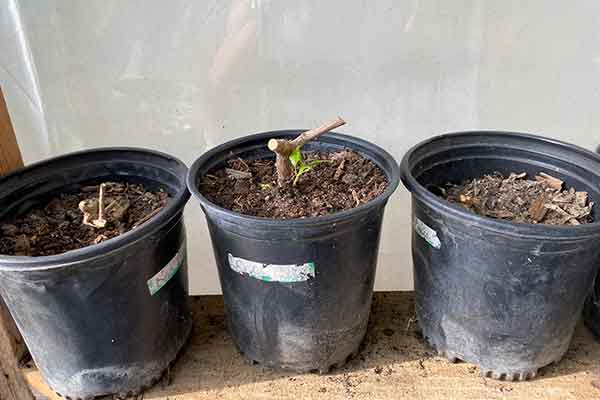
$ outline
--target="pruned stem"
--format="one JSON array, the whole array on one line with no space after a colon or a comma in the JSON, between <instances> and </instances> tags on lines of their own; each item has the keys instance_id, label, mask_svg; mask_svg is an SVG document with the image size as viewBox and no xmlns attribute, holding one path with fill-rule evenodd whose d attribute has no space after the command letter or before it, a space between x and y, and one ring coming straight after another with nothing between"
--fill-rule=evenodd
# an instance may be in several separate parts
<instances>
[{"instance_id":1,"label":"pruned stem","mask_svg":"<svg viewBox=\"0 0 600 400\"><path fill-rule=\"evenodd\" d=\"M283 153L276 152L276 165L278 186L281 187L285 186L291 179L293 175L292 165L289 159L289 152L287 155L281 154Z\"/></svg>"},{"instance_id":2,"label":"pruned stem","mask_svg":"<svg viewBox=\"0 0 600 400\"><path fill-rule=\"evenodd\" d=\"M314 129L301 133L299 136L292 140L278 139L271 139L268 143L268 148L272 151L276 153L276 164L278 179L278 184L280 187L286 185L290 180L293 174L292 167L289 158L290 154L297 148L301 147L309 141L317 138L321 135L347 123L339 116L337 118Z\"/></svg>"},{"instance_id":3,"label":"pruned stem","mask_svg":"<svg viewBox=\"0 0 600 400\"><path fill-rule=\"evenodd\" d=\"M104 191L105 185L106 184L102 183L99 188L98 210L98 218L94 221L92 221L95 226L101 228L105 227L107 222L104 218Z\"/></svg>"}]
</instances>

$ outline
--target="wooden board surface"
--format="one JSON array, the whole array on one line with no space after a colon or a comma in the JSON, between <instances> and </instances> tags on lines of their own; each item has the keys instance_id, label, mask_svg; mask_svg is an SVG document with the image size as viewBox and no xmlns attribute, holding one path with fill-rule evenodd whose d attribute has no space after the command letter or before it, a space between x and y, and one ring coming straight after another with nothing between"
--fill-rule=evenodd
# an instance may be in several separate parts
<instances>
[{"instance_id":1,"label":"wooden board surface","mask_svg":"<svg viewBox=\"0 0 600 400\"><path fill-rule=\"evenodd\" d=\"M2 373L0 377L0 400L11 400L15 399L24 400L33 398L17 367L18 360L22 357L26 350L24 343L2 299L0 297L0 368ZM21 156L1 88L0 89L0 176L24 165Z\"/></svg>"},{"instance_id":2,"label":"wooden board surface","mask_svg":"<svg viewBox=\"0 0 600 400\"><path fill-rule=\"evenodd\" d=\"M23 162L11 121L3 94L0 87L0 175L1 175L23 166Z\"/></svg>"},{"instance_id":3,"label":"wooden board surface","mask_svg":"<svg viewBox=\"0 0 600 400\"><path fill-rule=\"evenodd\" d=\"M600 399L600 346L584 326L578 326L574 340L564 359L558 364L543 368L538 379L528 382L501 382L480 376L476 367L466 363L451 364L439 357L423 343L413 319L414 302L412 292L376 293L373 308L373 312L364 347L359 356L344 367L323 376L315 374L296 374L249 365L237 351L226 328L221 296L196 297L191 299L195 325L192 338L170 373L170 382L165 378L154 388L144 393L143 399L172 400L229 399L460 399ZM26 370L29 382L34 383L37 393L51 393L36 370Z\"/></svg>"}]
</instances>

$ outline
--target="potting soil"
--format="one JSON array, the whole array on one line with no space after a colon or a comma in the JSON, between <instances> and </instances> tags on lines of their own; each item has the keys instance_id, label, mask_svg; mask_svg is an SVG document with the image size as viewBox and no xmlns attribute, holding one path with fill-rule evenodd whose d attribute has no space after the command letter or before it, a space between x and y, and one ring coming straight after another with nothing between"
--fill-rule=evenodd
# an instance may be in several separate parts
<instances>
[{"instance_id":1,"label":"potting soil","mask_svg":"<svg viewBox=\"0 0 600 400\"><path fill-rule=\"evenodd\" d=\"M169 193L162 191L149 191L141 184L107 182L103 184L103 214L99 216L100 185L83 187L78 193L66 193L54 198L43 207L34 209L12 221L4 221L0 226L0 255L41 256L55 255L102 242L128 232L157 214L169 202Z\"/></svg>"},{"instance_id":2,"label":"potting soil","mask_svg":"<svg viewBox=\"0 0 600 400\"><path fill-rule=\"evenodd\" d=\"M564 181L545 173L541 172L533 178L529 180L526 173L512 173L507 177L498 173L467 181L459 185L450 184L437 191L447 200L460 205L480 215L488 217L526 223L556 225L578 225L593 222L592 211L594 203L589 201L587 192L578 191L574 188L566 188Z\"/></svg>"},{"instance_id":3,"label":"potting soil","mask_svg":"<svg viewBox=\"0 0 600 400\"><path fill-rule=\"evenodd\" d=\"M210 201L224 208L247 215L278 219L285 219L322 216L354 208L371 200L382 194L388 186L388 182L382 170L371 161L350 150L344 150L336 153L308 152L302 154L306 163L316 160L322 161L300 177L295 185L291 183L283 188L278 187L275 159L244 160L240 158L229 160L227 168L222 168L204 176L200 184L200 191Z\"/></svg>"}]
</instances>

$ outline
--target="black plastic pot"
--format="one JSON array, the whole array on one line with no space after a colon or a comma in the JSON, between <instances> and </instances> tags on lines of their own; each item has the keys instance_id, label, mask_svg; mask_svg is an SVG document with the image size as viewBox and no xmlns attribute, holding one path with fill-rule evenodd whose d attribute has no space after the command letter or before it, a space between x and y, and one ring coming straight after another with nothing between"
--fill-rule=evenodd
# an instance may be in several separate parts
<instances>
[{"instance_id":1,"label":"black plastic pot","mask_svg":"<svg viewBox=\"0 0 600 400\"><path fill-rule=\"evenodd\" d=\"M584 321L585 325L590 329L595 336L596 340L600 340L600 281L597 275L596 282L591 292L586 301L583 313Z\"/></svg>"},{"instance_id":2,"label":"black plastic pot","mask_svg":"<svg viewBox=\"0 0 600 400\"><path fill-rule=\"evenodd\" d=\"M522 380L535 376L539 368L561 359L567 349L600 263L600 223L572 226L557 226L522 224L487 218L472 213L435 195L427 188L478 177L496 171L506 174L525 171L531 176L543 171L564 180L568 186L589 192L591 202L600 203L600 157L591 152L562 142L526 134L494 132L467 132L439 136L417 145L406 154L401 165L403 183L413 194L413 252L417 316L424 335L435 348L450 360L461 359L478 365L484 375L499 379Z\"/></svg>"},{"instance_id":3,"label":"black plastic pot","mask_svg":"<svg viewBox=\"0 0 600 400\"><path fill-rule=\"evenodd\" d=\"M596 275L596 281L594 287L591 292L586 301L584 308L583 315L585 324L594 334L597 340L600 340L600 278ZM595 151L600 154L600 145Z\"/></svg>"},{"instance_id":4,"label":"black plastic pot","mask_svg":"<svg viewBox=\"0 0 600 400\"><path fill-rule=\"evenodd\" d=\"M340 134L328 134L304 146L303 150L338 151L348 147L376 163L385 173L390 183L386 191L376 199L355 209L315 218L280 220L252 217L221 208L208 201L198 190L198 182L204 174L223 166L228 159L239 156L245 159L260 159L273 157L266 145L269 138L293 138L302 131L289 130L262 133L233 140L206 153L193 164L188 175L188 187L201 204L206 215L218 268L231 333L238 348L249 360L271 367L285 368L297 371L327 371L334 365L342 365L358 348L365 334L369 315L376 269L381 224L387 200L396 188L399 180L399 169L392 156L380 148L363 140Z\"/></svg>"},{"instance_id":5,"label":"black plastic pot","mask_svg":"<svg viewBox=\"0 0 600 400\"><path fill-rule=\"evenodd\" d=\"M191 319L186 306L186 245L182 211L190 195L185 185L186 166L178 160L165 154L141 149L110 148L75 153L35 164L0 179L0 219L4 219L21 213L57 194L76 190L83 185L112 181L143 183L150 188L163 188L173 196L171 202L153 218L128 233L96 245L54 256L36 257L0 256L0 293L6 302L42 375L53 390L68 398L87 398L107 394L135 393L157 380L182 347L191 330Z\"/></svg>"}]
</instances>

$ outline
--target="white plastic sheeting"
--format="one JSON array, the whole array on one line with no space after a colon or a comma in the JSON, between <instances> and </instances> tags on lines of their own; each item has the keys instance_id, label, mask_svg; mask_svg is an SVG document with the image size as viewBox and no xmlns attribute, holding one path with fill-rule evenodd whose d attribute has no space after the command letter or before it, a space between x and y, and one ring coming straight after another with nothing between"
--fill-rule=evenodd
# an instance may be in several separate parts
<instances>
[{"instance_id":1,"label":"white plastic sheeting","mask_svg":"<svg viewBox=\"0 0 600 400\"><path fill-rule=\"evenodd\" d=\"M189 163L205 150L235 137L264 130L311 127L340 113L350 123L340 131L363 137L388 149L398 160L410 146L434 134L447 131L486 128L537 132L592 148L600 143L600 115L597 111L600 90L600 1L549 2L541 0L500 2L424 0L347 1L289 0L126 1L6 0L0 3L0 78L25 159L29 162L66 152L101 146L143 146L169 152ZM410 243L410 199L404 188L400 188L387 209L376 287L381 290L408 289L412 286ZM187 210L192 294L220 292L204 220L198 206L192 200Z\"/></svg>"}]
</instances>

